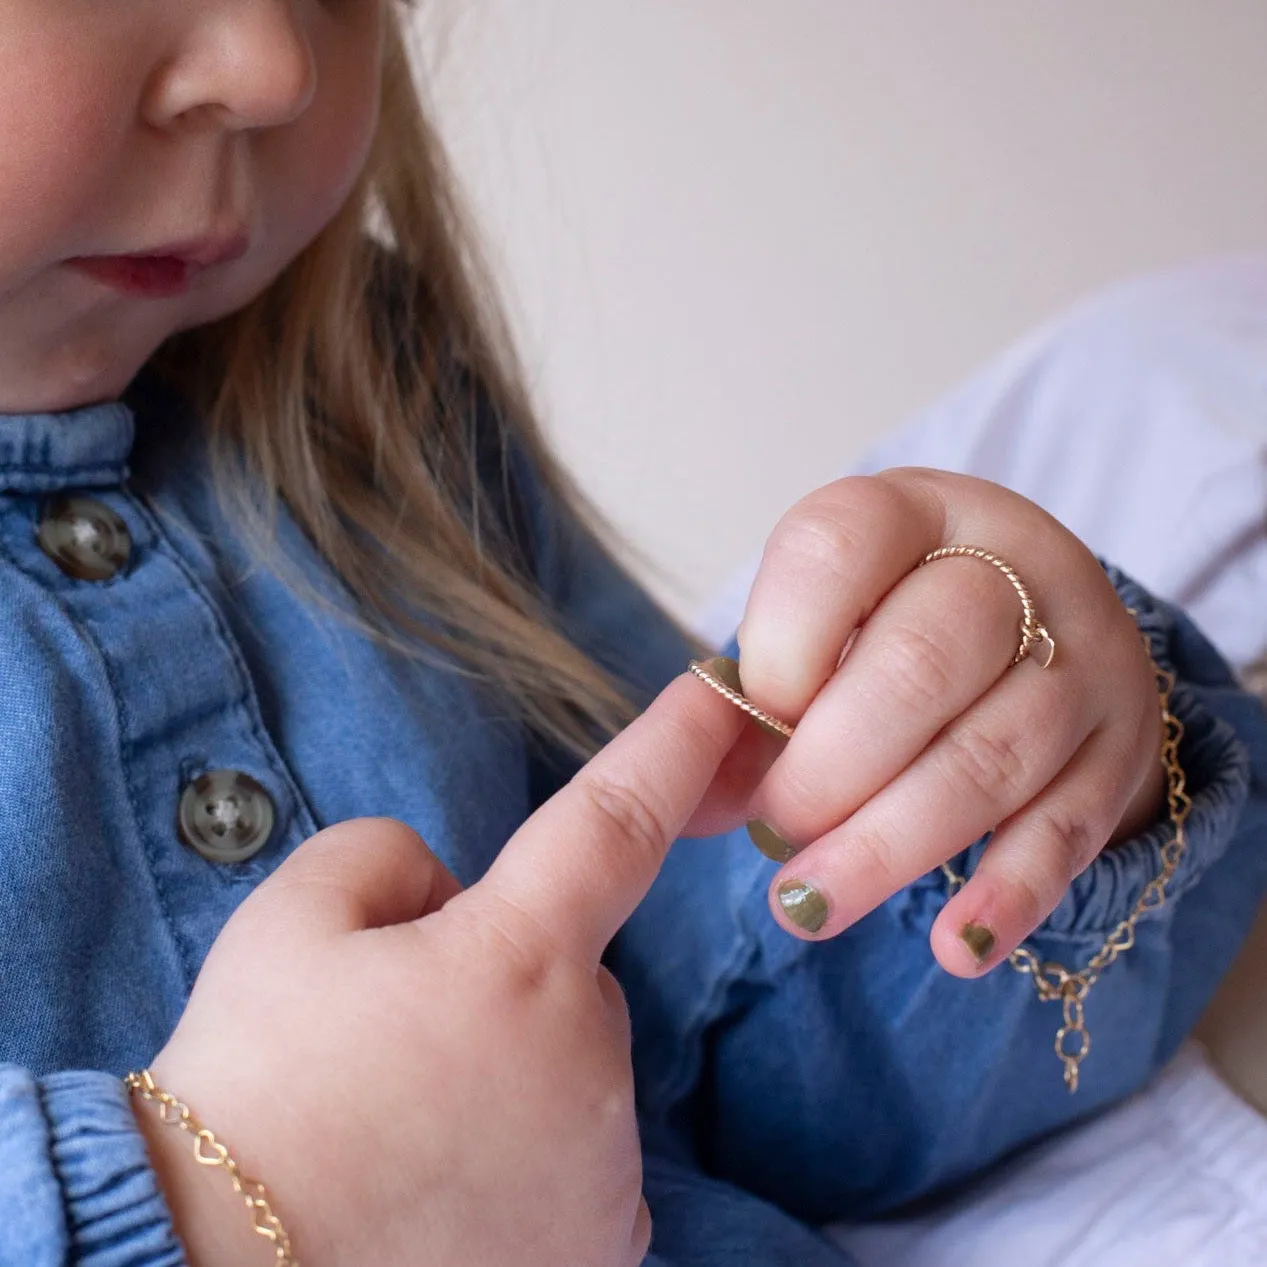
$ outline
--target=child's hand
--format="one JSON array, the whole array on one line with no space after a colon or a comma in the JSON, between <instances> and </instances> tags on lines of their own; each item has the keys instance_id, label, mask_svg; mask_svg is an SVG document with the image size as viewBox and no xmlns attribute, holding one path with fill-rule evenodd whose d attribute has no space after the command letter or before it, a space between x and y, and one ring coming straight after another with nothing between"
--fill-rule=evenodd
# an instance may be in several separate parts
<instances>
[{"instance_id":1,"label":"child's hand","mask_svg":"<svg viewBox=\"0 0 1267 1267\"><path fill-rule=\"evenodd\" d=\"M751 727L691 829L709 831L742 815L765 823L752 829L773 857L802 847L772 885L771 906L791 932L836 935L910 882L953 857L992 828L996 832L973 878L949 903L932 930L933 952L948 971L968 977L995 965L1052 911L1075 876L1110 842L1147 826L1161 809L1160 714L1156 683L1137 629L1093 555L1063 527L1032 503L986 481L910 468L840 481L810 494L784 517L770 537L740 630L742 689L758 706L797 727L786 747ZM1008 667L1019 645L1020 598L1003 573L977 558L949 558L915 569L928 553L953 543L980 547L1006 560L1026 585L1058 649L1049 668L1029 660Z\"/></svg>"},{"instance_id":2,"label":"child's hand","mask_svg":"<svg viewBox=\"0 0 1267 1267\"><path fill-rule=\"evenodd\" d=\"M618 985L598 961L608 941L638 903L744 724L739 712L691 679L672 683L656 703L515 834L484 879L465 892L411 831L389 820L355 820L325 830L308 842L247 900L216 941L174 1036L151 1067L159 1085L186 1102L229 1147L245 1174L265 1183L304 1267L422 1267L493 1263L635 1267L646 1253L651 1227L641 1196L641 1158L634 1111L627 1012ZM188 1136L161 1126L148 1107L137 1108L194 1267L271 1262L224 1174L196 1166Z\"/></svg>"}]
</instances>

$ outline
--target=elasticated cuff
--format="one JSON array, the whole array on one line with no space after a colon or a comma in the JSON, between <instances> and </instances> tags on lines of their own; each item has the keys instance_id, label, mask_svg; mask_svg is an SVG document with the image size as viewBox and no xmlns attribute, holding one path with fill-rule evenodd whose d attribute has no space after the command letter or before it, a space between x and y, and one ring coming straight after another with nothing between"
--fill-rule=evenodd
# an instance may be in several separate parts
<instances>
[{"instance_id":1,"label":"elasticated cuff","mask_svg":"<svg viewBox=\"0 0 1267 1267\"><path fill-rule=\"evenodd\" d=\"M108 1074L89 1071L60 1072L38 1080L25 1069L0 1066L0 1267L179 1267L186 1261L123 1084Z\"/></svg>"}]
</instances>

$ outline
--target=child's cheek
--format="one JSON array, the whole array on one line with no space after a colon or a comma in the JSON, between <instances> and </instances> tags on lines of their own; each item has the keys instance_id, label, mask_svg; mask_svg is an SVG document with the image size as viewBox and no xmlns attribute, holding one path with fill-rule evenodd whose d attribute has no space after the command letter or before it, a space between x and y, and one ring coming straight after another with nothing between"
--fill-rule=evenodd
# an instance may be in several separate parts
<instances>
[{"instance_id":1,"label":"child's cheek","mask_svg":"<svg viewBox=\"0 0 1267 1267\"><path fill-rule=\"evenodd\" d=\"M110 173L126 128L118 107L119 91L99 54L73 40L54 50L47 38L29 39L6 46L4 25L0 21L0 117L4 122L0 151L0 288L7 277L75 254L101 205L109 201Z\"/></svg>"},{"instance_id":2,"label":"child's cheek","mask_svg":"<svg viewBox=\"0 0 1267 1267\"><path fill-rule=\"evenodd\" d=\"M310 242L342 206L364 168L377 128L380 89L377 69L352 68L340 75L328 69L314 102L302 119L270 138L261 138L261 160L268 168L260 177L267 180L270 217L273 229L287 235L295 251Z\"/></svg>"}]
</instances>

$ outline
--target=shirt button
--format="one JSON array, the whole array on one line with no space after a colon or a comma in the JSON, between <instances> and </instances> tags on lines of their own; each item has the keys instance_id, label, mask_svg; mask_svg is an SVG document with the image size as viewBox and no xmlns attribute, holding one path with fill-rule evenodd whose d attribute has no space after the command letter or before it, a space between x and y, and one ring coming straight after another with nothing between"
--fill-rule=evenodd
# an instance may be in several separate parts
<instances>
[{"instance_id":1,"label":"shirt button","mask_svg":"<svg viewBox=\"0 0 1267 1267\"><path fill-rule=\"evenodd\" d=\"M78 580L105 581L115 576L127 563L131 553L132 541L126 524L110 507L95 499L71 496L54 498L45 503L37 532L38 544L66 575Z\"/></svg>"},{"instance_id":2,"label":"shirt button","mask_svg":"<svg viewBox=\"0 0 1267 1267\"><path fill-rule=\"evenodd\" d=\"M217 770L206 773L185 787L179 802L178 827L182 841L209 861L228 864L244 862L260 851L268 841L274 824L274 806L268 792L250 776L235 770Z\"/></svg>"}]
</instances>

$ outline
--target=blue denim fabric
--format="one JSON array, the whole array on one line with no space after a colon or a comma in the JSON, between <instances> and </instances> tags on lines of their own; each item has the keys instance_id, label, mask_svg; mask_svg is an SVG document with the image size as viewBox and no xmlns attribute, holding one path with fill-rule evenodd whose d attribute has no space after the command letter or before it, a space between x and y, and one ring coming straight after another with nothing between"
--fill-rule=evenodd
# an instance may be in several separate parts
<instances>
[{"instance_id":1,"label":"blue denim fabric","mask_svg":"<svg viewBox=\"0 0 1267 1267\"><path fill-rule=\"evenodd\" d=\"M439 666L405 661L299 597L267 570L254 568L209 491L199 422L150 380L128 399L63 415L0 418L0 1157L0 1263L5 1267L164 1265L184 1261L118 1077L149 1062L173 1029L206 952L238 903L318 828L355 815L391 815L415 827L464 883L475 881L524 817L565 777L485 688ZM1106 972L1087 1005L1094 1044L1077 1098L1066 1093L1050 1046L1059 1020L1026 979L1006 968L975 984L949 979L931 960L926 933L947 894L938 875L926 877L832 943L807 945L783 935L768 917L764 894L773 869L743 835L677 844L654 890L608 956L629 995L657 1264L845 1264L849 1259L810 1230L816 1220L876 1213L935 1190L1135 1088L1174 1050L1233 956L1267 882L1267 722L1190 624L1115 577L1163 662L1180 672L1174 706L1189 728L1183 755L1195 804L1177 897L1141 924L1137 946ZM683 638L573 523L562 520L524 478L519 492L538 578L577 640L654 691L685 666ZM278 823L265 850L240 866L212 865L180 843L174 826L181 788L216 767L246 771L274 797ZM1163 827L1098 859L1036 938L1038 953L1081 964L1126 913L1157 866ZM101 498L127 522L135 546L128 567L108 582L70 580L40 551L34 535L43 495L62 488ZM292 565L336 604L341 593L295 526L283 517L278 531Z\"/></svg>"}]
</instances>

